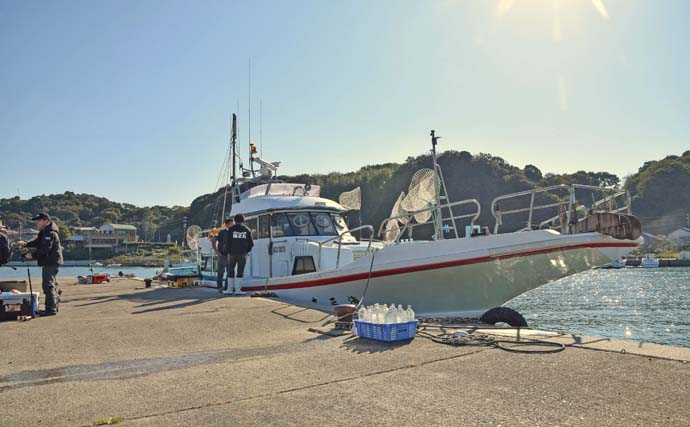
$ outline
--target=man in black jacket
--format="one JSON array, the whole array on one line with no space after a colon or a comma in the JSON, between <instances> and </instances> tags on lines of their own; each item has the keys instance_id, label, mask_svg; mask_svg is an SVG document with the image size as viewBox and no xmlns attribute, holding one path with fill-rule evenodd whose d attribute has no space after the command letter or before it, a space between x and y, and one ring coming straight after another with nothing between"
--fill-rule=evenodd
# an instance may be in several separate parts
<instances>
[{"instance_id":1,"label":"man in black jacket","mask_svg":"<svg viewBox=\"0 0 690 427\"><path fill-rule=\"evenodd\" d=\"M244 225L244 217L241 213L234 216L235 224L229 228L225 236L224 245L225 251L228 255L228 281L230 282L227 290L222 293L226 294L245 294L241 290L241 284L248 255L253 246L253 241L251 231L248 227ZM237 273L235 273L235 266L237 266ZM237 282L234 280L237 276Z\"/></svg>"},{"instance_id":2,"label":"man in black jacket","mask_svg":"<svg viewBox=\"0 0 690 427\"><path fill-rule=\"evenodd\" d=\"M224 225L215 237L212 238L212 246L217 255L217 286L218 292L228 291L228 280L225 276L227 265L227 254L225 251L224 244L228 230L233 224L233 219L229 216L224 220Z\"/></svg>"},{"instance_id":3,"label":"man in black jacket","mask_svg":"<svg viewBox=\"0 0 690 427\"><path fill-rule=\"evenodd\" d=\"M36 250L26 255L26 259L36 259L38 263L42 268L42 285L45 296L45 310L38 314L44 316L57 315L59 299L58 295L56 277L63 262L62 249L59 236L59 227L52 221L47 213L40 213L32 218L39 230L37 238L29 242L19 241L17 245L33 248Z\"/></svg>"}]
</instances>

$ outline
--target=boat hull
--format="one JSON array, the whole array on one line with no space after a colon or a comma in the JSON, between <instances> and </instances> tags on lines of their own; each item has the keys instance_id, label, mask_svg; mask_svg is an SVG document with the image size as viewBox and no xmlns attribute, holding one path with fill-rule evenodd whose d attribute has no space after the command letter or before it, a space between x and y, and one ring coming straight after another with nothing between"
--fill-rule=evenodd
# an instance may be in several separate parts
<instances>
[{"instance_id":1,"label":"boat hull","mask_svg":"<svg viewBox=\"0 0 690 427\"><path fill-rule=\"evenodd\" d=\"M250 292L267 290L273 292L283 300L303 306L329 310L333 304L355 303L364 298L365 304L381 303L411 305L418 315L426 317L445 317L450 316L477 317L492 307L500 306L520 295L543 284L605 264L623 255L639 245L642 241L621 241L596 233L581 235L560 235L542 231L535 231L469 239L456 239L433 242L415 242L386 247L373 255L369 255L339 269L294 276L266 279L246 279L242 284L242 290Z\"/></svg>"}]
</instances>

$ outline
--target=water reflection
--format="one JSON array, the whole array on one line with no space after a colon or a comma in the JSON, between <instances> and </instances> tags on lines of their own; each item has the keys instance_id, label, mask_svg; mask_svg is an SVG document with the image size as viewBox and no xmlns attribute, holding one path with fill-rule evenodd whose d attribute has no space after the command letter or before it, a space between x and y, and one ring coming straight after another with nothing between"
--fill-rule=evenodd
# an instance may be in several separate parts
<instances>
[{"instance_id":1,"label":"water reflection","mask_svg":"<svg viewBox=\"0 0 690 427\"><path fill-rule=\"evenodd\" d=\"M634 340L690 347L690 320L687 314L690 307L690 268L665 268L655 269L627 268L620 270L591 270L541 287L519 297L507 304L521 312L531 326L579 334Z\"/></svg>"}]
</instances>

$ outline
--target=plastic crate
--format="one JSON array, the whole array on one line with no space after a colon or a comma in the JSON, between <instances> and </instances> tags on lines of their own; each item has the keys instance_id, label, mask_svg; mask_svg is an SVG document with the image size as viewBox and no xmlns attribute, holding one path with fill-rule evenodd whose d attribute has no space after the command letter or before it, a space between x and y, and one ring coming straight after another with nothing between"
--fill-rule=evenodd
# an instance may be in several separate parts
<instances>
[{"instance_id":1,"label":"plastic crate","mask_svg":"<svg viewBox=\"0 0 690 427\"><path fill-rule=\"evenodd\" d=\"M108 275L106 274L94 274L92 278L92 284L103 284L108 282Z\"/></svg>"},{"instance_id":2,"label":"plastic crate","mask_svg":"<svg viewBox=\"0 0 690 427\"><path fill-rule=\"evenodd\" d=\"M34 316L37 311L37 303L38 295L36 292L31 299L31 294L27 293L17 294L11 294L3 293L0 297L0 320L14 320L19 316Z\"/></svg>"},{"instance_id":3,"label":"plastic crate","mask_svg":"<svg viewBox=\"0 0 690 427\"><path fill-rule=\"evenodd\" d=\"M354 321L358 336L365 338L388 342L396 341L409 340L413 339L416 336L417 320L402 323L392 324L386 324L372 323L356 320Z\"/></svg>"}]
</instances>

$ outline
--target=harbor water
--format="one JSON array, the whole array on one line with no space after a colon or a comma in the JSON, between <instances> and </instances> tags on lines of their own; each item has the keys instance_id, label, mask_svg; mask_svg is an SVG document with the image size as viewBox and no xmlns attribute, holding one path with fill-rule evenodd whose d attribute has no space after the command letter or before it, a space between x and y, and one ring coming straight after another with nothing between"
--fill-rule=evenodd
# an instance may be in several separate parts
<instances>
[{"instance_id":1,"label":"harbor water","mask_svg":"<svg viewBox=\"0 0 690 427\"><path fill-rule=\"evenodd\" d=\"M84 267L62 266L58 275L58 284L61 277L69 277L84 276L102 273L117 276L120 271L124 274L132 274L137 277L146 278L150 278L154 276L157 271L161 271L162 267L158 268L140 267L121 267L93 266L93 270L89 267ZM2 266L0 269L0 279L10 278L27 279L27 267L18 266L13 269L7 266ZM34 266L29 268L33 283L40 285L41 273L41 268Z\"/></svg>"},{"instance_id":2,"label":"harbor water","mask_svg":"<svg viewBox=\"0 0 690 427\"><path fill-rule=\"evenodd\" d=\"M598 336L617 339L625 339L670 345L690 347L690 268L663 268L647 269L634 267L616 270L590 270L543 286L520 296L505 305L521 312L531 327L583 335Z\"/></svg>"}]
</instances>

